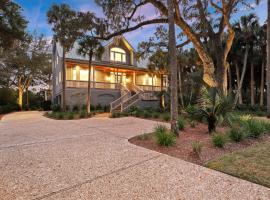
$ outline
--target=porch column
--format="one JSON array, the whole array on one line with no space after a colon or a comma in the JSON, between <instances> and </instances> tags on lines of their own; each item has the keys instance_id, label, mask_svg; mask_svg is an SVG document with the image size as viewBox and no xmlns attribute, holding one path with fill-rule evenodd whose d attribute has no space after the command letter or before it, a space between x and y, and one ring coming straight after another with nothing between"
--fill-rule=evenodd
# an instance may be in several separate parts
<instances>
[{"instance_id":1,"label":"porch column","mask_svg":"<svg viewBox=\"0 0 270 200\"><path fill-rule=\"evenodd\" d=\"M133 71L133 85L136 85L136 73L137 72Z\"/></svg>"}]
</instances>

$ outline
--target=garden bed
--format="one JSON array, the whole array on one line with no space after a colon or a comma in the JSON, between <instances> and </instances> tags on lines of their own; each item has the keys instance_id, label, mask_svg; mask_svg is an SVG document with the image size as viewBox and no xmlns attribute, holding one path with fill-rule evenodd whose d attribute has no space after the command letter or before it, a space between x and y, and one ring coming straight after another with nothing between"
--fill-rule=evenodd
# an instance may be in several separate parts
<instances>
[{"instance_id":1,"label":"garden bed","mask_svg":"<svg viewBox=\"0 0 270 200\"><path fill-rule=\"evenodd\" d=\"M267 141L270 141L270 135L265 135L257 139L245 139L242 141L237 143L235 142L227 142L223 148L219 148L214 146L212 142L212 138L211 134L209 134L207 129L207 125L199 123L194 127L189 127L191 126L186 127L183 131L181 131L179 136L176 140L176 145L169 147L160 146L156 143L155 138L153 133L148 134L147 139L143 139L139 136L130 139L129 142L134 144L140 146L162 153L188 161L194 163L202 165L213 159L217 158L228 153L230 153L240 149L243 149L250 146ZM199 141L202 146L202 150L199 156L194 153L192 149L192 142ZM225 135L227 128L223 127L217 129L218 132Z\"/></svg>"}]
</instances>

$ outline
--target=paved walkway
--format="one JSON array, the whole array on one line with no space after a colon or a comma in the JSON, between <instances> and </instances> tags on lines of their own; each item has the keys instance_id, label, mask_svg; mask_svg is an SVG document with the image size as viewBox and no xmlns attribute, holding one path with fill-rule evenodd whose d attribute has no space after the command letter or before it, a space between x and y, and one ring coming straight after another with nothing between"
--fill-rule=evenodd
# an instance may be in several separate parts
<instances>
[{"instance_id":1,"label":"paved walkway","mask_svg":"<svg viewBox=\"0 0 270 200\"><path fill-rule=\"evenodd\" d=\"M23 112L6 115L0 123L0 199L24 199L28 200L35 199L65 200L70 199L74 200L121 199L129 200L134 199L166 199L170 200L179 199L270 199L270 189L202 167L130 144L126 139L144 132L150 132L157 123L152 121L128 117L115 119L100 118L66 121L58 121L45 118L38 112Z\"/></svg>"}]
</instances>

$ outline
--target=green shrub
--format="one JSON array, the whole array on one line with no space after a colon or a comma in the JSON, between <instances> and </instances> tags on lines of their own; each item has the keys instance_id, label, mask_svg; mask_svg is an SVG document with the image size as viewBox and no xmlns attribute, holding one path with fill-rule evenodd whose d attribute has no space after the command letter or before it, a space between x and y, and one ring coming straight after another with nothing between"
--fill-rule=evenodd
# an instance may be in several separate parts
<instances>
[{"instance_id":1,"label":"green shrub","mask_svg":"<svg viewBox=\"0 0 270 200\"><path fill-rule=\"evenodd\" d=\"M233 141L238 142L242 141L244 137L243 130L240 129L242 128L238 128L234 127L230 129L229 134L229 138Z\"/></svg>"},{"instance_id":2,"label":"green shrub","mask_svg":"<svg viewBox=\"0 0 270 200\"><path fill-rule=\"evenodd\" d=\"M169 131L168 131L166 127L161 125L158 125L155 129L155 136L157 144L161 146L167 146L165 147L173 146L176 142L176 138L174 134Z\"/></svg>"},{"instance_id":3,"label":"green shrub","mask_svg":"<svg viewBox=\"0 0 270 200\"><path fill-rule=\"evenodd\" d=\"M216 135L215 133L212 137L212 141L214 145L215 146L221 148L223 148L226 142L226 140L224 136L224 135L216 133Z\"/></svg>"},{"instance_id":4,"label":"green shrub","mask_svg":"<svg viewBox=\"0 0 270 200\"><path fill-rule=\"evenodd\" d=\"M159 118L159 113L155 112L152 114L152 117L156 119Z\"/></svg>"},{"instance_id":5,"label":"green shrub","mask_svg":"<svg viewBox=\"0 0 270 200\"><path fill-rule=\"evenodd\" d=\"M56 114L56 118L59 119L64 119L64 113L63 112L59 112Z\"/></svg>"},{"instance_id":6,"label":"green shrub","mask_svg":"<svg viewBox=\"0 0 270 200\"><path fill-rule=\"evenodd\" d=\"M117 118L121 117L121 113L119 112L112 112L110 116L112 118Z\"/></svg>"},{"instance_id":7,"label":"green shrub","mask_svg":"<svg viewBox=\"0 0 270 200\"><path fill-rule=\"evenodd\" d=\"M51 107L52 111L55 112L60 112L61 110L61 106L58 104L53 104Z\"/></svg>"},{"instance_id":8,"label":"green shrub","mask_svg":"<svg viewBox=\"0 0 270 200\"><path fill-rule=\"evenodd\" d=\"M199 156L200 155L202 150L202 146L203 146L201 142L197 141L196 141L192 142L191 146L192 144L192 149L193 153Z\"/></svg>"},{"instance_id":9,"label":"green shrub","mask_svg":"<svg viewBox=\"0 0 270 200\"><path fill-rule=\"evenodd\" d=\"M143 117L146 118L150 118L151 116L151 115L150 111L146 110L143 112Z\"/></svg>"},{"instance_id":10,"label":"green shrub","mask_svg":"<svg viewBox=\"0 0 270 200\"><path fill-rule=\"evenodd\" d=\"M78 105L74 105L72 109L73 112L79 112L79 106Z\"/></svg>"},{"instance_id":11,"label":"green shrub","mask_svg":"<svg viewBox=\"0 0 270 200\"><path fill-rule=\"evenodd\" d=\"M165 113L162 115L162 119L165 121L169 121L170 119L170 114L169 113Z\"/></svg>"},{"instance_id":12,"label":"green shrub","mask_svg":"<svg viewBox=\"0 0 270 200\"><path fill-rule=\"evenodd\" d=\"M148 140L149 139L149 135L145 133L143 133L143 134L138 136L138 139L141 140Z\"/></svg>"},{"instance_id":13,"label":"green shrub","mask_svg":"<svg viewBox=\"0 0 270 200\"><path fill-rule=\"evenodd\" d=\"M81 108L81 110L85 110L86 112L87 108L87 105L83 104ZM93 110L91 108L91 104L90 106L90 110Z\"/></svg>"},{"instance_id":14,"label":"green shrub","mask_svg":"<svg viewBox=\"0 0 270 200\"><path fill-rule=\"evenodd\" d=\"M80 118L85 118L87 116L87 112L84 110L82 110L79 115Z\"/></svg>"},{"instance_id":15,"label":"green shrub","mask_svg":"<svg viewBox=\"0 0 270 200\"><path fill-rule=\"evenodd\" d=\"M0 114L4 114L9 113L14 111L18 111L20 109L18 104L6 104L8 105L4 105L0 106Z\"/></svg>"},{"instance_id":16,"label":"green shrub","mask_svg":"<svg viewBox=\"0 0 270 200\"><path fill-rule=\"evenodd\" d=\"M68 119L74 119L74 113L73 112L69 112L68 115Z\"/></svg>"},{"instance_id":17,"label":"green shrub","mask_svg":"<svg viewBox=\"0 0 270 200\"><path fill-rule=\"evenodd\" d=\"M102 110L102 107L100 103L96 106L96 110Z\"/></svg>"},{"instance_id":18,"label":"green shrub","mask_svg":"<svg viewBox=\"0 0 270 200\"><path fill-rule=\"evenodd\" d=\"M252 138L258 138L263 134L264 134L266 130L265 131L265 127L264 125L261 121L252 119L251 119L249 120L248 120L244 123L245 131L246 136Z\"/></svg>"},{"instance_id":19,"label":"green shrub","mask_svg":"<svg viewBox=\"0 0 270 200\"><path fill-rule=\"evenodd\" d=\"M183 130L185 127L185 122L183 118L181 117L179 117L177 122L179 130Z\"/></svg>"}]
</instances>

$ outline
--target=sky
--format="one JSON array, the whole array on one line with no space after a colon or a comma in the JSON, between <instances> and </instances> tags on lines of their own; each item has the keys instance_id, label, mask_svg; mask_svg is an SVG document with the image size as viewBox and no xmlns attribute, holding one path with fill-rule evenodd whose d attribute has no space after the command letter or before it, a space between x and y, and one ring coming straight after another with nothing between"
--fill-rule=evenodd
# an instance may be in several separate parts
<instances>
[{"instance_id":1,"label":"sky","mask_svg":"<svg viewBox=\"0 0 270 200\"><path fill-rule=\"evenodd\" d=\"M46 13L50 7L54 3L58 4L63 3L69 4L73 9L81 11L90 11L95 12L98 16L102 16L102 9L95 4L94 0L13 0L21 6L23 10L23 14L29 22L28 27L28 31L31 32L35 31L40 34L42 34L46 37L50 39L53 34L51 30L51 27L47 24ZM125 36L134 48L137 49L137 46L140 41L146 41L155 31L155 25L151 25L144 27L135 31L125 34ZM239 16L248 14L249 12L253 12L257 14L260 20L261 25L266 21L267 13L267 3L266 5L267 0L262 0L261 3L252 10L242 9L238 12L238 14L233 16L231 20L233 22L238 20ZM152 18L156 16L156 10L152 6L148 5L142 8L139 12L144 13L148 19Z\"/></svg>"}]
</instances>

